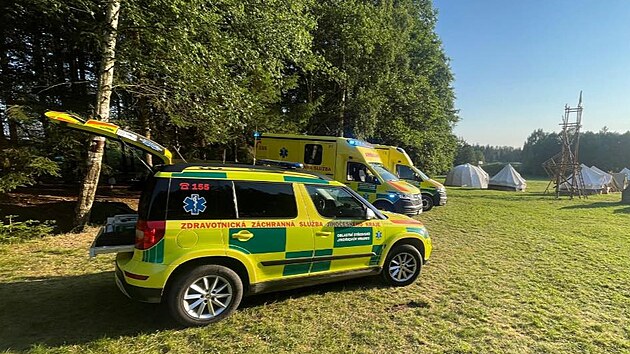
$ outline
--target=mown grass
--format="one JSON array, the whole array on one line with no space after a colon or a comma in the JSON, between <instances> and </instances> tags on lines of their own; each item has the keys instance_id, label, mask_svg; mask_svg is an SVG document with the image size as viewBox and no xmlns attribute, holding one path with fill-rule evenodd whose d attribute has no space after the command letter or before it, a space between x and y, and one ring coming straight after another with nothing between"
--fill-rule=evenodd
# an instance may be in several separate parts
<instances>
[{"instance_id":1,"label":"mown grass","mask_svg":"<svg viewBox=\"0 0 630 354\"><path fill-rule=\"evenodd\" d=\"M386 288L376 277L247 298L238 312L225 321L204 328L180 329L170 324L161 307L132 302L119 293L113 282L113 256L88 260L87 249L92 237L90 233L52 237L17 245L0 245L0 351L63 352L179 352L305 352L562 353L609 353L630 351L630 241L630 206L619 204L620 195L592 196L585 200L556 199L542 195L546 182L532 180L528 193L518 193L449 188L449 204L421 216L431 233L435 249L432 259L417 283L405 288Z\"/></svg>"}]
</instances>

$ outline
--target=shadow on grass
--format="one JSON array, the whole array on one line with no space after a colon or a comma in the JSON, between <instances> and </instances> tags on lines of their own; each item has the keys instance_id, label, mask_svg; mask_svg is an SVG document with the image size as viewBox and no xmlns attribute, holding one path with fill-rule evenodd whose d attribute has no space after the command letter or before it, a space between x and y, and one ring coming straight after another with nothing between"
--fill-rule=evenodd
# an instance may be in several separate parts
<instances>
[{"instance_id":1,"label":"shadow on grass","mask_svg":"<svg viewBox=\"0 0 630 354\"><path fill-rule=\"evenodd\" d=\"M11 215L18 215L17 221L34 220L38 220L42 222L48 220L54 220L56 227L54 231L55 234L68 232L73 228L72 221L75 214L74 209L76 205L76 201L58 201L48 203L28 205L20 205L0 203L0 217ZM91 212L90 223L97 224L103 224L108 217L118 214L136 213L128 205L122 202L99 201L95 201Z\"/></svg>"},{"instance_id":2,"label":"shadow on grass","mask_svg":"<svg viewBox=\"0 0 630 354\"><path fill-rule=\"evenodd\" d=\"M261 294L245 297L241 303L240 308L247 308L260 306L266 304L282 302L292 298L297 298L309 295L351 291L368 288L384 288L389 286L385 284L379 276L369 276L367 277L316 285L303 287L295 289Z\"/></svg>"},{"instance_id":3,"label":"shadow on grass","mask_svg":"<svg viewBox=\"0 0 630 354\"><path fill-rule=\"evenodd\" d=\"M155 331L181 328L171 320L164 305L146 304L128 299L116 288L113 271L87 275L36 279L0 284L0 352L8 350L25 350L37 345L52 347L87 343L102 338L116 338L122 336L134 336ZM240 308L250 308L272 303L278 303L293 298L315 294L348 291L385 286L378 277L363 278L247 297L243 299Z\"/></svg>"},{"instance_id":4,"label":"shadow on grass","mask_svg":"<svg viewBox=\"0 0 630 354\"><path fill-rule=\"evenodd\" d=\"M0 352L8 349L23 350L38 344L49 346L56 346L64 344L80 344L104 337L114 337L144 333L167 328L164 324L168 323L160 306L134 302L125 297L115 286L113 271L88 275L28 280L10 283L0 283L0 348Z\"/></svg>"},{"instance_id":5,"label":"shadow on grass","mask_svg":"<svg viewBox=\"0 0 630 354\"><path fill-rule=\"evenodd\" d=\"M624 204L620 202L594 202L594 203L574 205L566 206L560 209L588 209L611 208L617 208L613 210L612 209L612 213L617 214L630 214L630 205ZM624 208L618 208L622 206Z\"/></svg>"}]
</instances>

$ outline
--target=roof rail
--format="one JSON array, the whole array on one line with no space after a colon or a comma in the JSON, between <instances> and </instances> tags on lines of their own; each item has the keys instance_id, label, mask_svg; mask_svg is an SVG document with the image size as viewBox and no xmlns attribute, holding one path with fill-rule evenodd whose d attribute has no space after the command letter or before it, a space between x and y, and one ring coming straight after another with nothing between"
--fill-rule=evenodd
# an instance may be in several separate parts
<instances>
[{"instance_id":1,"label":"roof rail","mask_svg":"<svg viewBox=\"0 0 630 354\"><path fill-rule=\"evenodd\" d=\"M301 163L291 162L276 160L265 159L261 159L256 161L260 164L261 164L269 166L274 166L287 169L303 169L304 165Z\"/></svg>"}]
</instances>

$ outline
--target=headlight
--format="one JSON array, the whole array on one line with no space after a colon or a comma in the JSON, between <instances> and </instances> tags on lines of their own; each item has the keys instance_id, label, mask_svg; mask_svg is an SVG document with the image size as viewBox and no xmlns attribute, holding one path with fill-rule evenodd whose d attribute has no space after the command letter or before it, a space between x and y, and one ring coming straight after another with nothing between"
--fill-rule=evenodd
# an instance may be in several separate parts
<instances>
[{"instance_id":1,"label":"headlight","mask_svg":"<svg viewBox=\"0 0 630 354\"><path fill-rule=\"evenodd\" d=\"M441 192L446 192L446 188L445 187L441 187L436 189L438 190L436 191Z\"/></svg>"},{"instance_id":2,"label":"headlight","mask_svg":"<svg viewBox=\"0 0 630 354\"><path fill-rule=\"evenodd\" d=\"M399 198L402 199L409 200L413 200L416 198L412 195L408 194L398 193Z\"/></svg>"}]
</instances>

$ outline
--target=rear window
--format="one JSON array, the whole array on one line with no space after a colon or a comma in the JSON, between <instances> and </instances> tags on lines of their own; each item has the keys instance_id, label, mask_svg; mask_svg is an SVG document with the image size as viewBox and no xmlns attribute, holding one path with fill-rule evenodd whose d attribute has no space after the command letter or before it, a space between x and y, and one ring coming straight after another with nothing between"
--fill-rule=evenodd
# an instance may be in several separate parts
<instances>
[{"instance_id":1,"label":"rear window","mask_svg":"<svg viewBox=\"0 0 630 354\"><path fill-rule=\"evenodd\" d=\"M138 213L139 219L150 221L165 220L169 181L168 179L151 177L146 180L144 189L139 200Z\"/></svg>"},{"instance_id":2,"label":"rear window","mask_svg":"<svg viewBox=\"0 0 630 354\"><path fill-rule=\"evenodd\" d=\"M234 199L231 181L227 181L203 179L172 179L170 189L168 212L168 216L169 220L202 220L225 219L236 219L234 203Z\"/></svg>"},{"instance_id":3,"label":"rear window","mask_svg":"<svg viewBox=\"0 0 630 354\"><path fill-rule=\"evenodd\" d=\"M292 184L285 183L246 182L234 182L235 186L238 208L239 218L292 218L297 217L297 207Z\"/></svg>"}]
</instances>

